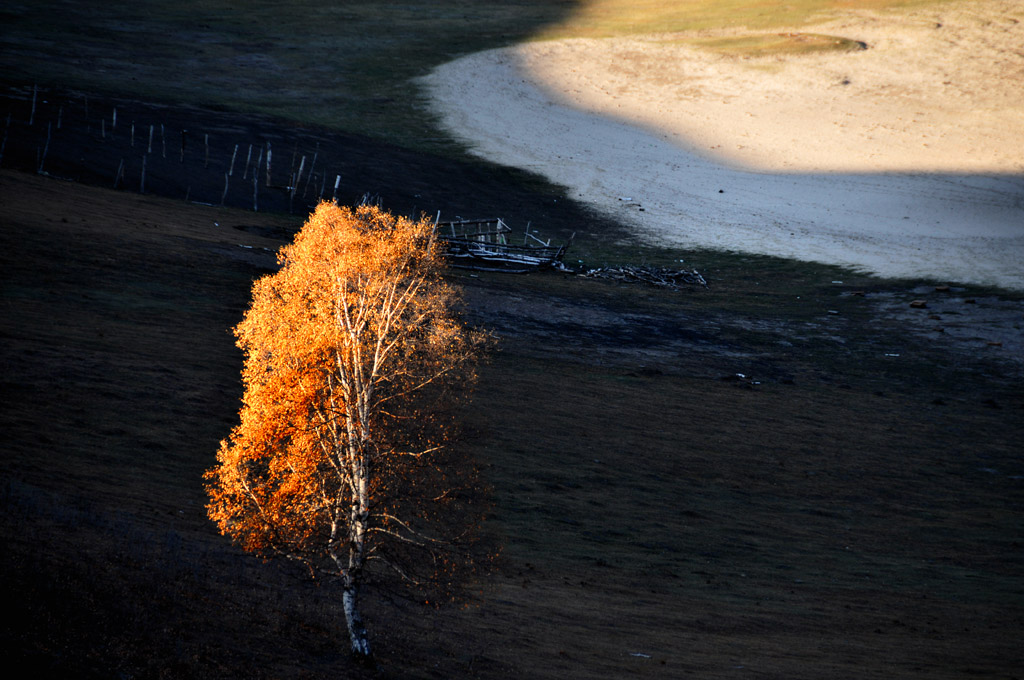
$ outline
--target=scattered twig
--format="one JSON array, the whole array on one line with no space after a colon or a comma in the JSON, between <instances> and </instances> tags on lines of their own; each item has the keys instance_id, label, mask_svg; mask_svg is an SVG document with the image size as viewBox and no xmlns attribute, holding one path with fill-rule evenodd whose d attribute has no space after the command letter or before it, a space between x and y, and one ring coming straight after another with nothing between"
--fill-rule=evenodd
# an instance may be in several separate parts
<instances>
[{"instance_id":1,"label":"scattered twig","mask_svg":"<svg viewBox=\"0 0 1024 680\"><path fill-rule=\"evenodd\" d=\"M665 268L626 265L617 267L603 267L592 269L582 272L579 276L614 280L624 283L637 283L674 289L678 289L685 285L700 285L708 289L707 281L695 270L677 270Z\"/></svg>"}]
</instances>

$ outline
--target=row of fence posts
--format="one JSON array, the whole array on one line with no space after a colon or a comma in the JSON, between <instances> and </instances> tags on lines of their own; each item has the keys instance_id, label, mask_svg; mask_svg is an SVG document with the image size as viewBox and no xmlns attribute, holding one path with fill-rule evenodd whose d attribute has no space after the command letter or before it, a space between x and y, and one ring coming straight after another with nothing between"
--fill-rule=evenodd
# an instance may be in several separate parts
<instances>
[{"instance_id":1,"label":"row of fence posts","mask_svg":"<svg viewBox=\"0 0 1024 680\"><path fill-rule=\"evenodd\" d=\"M258 151L254 166L252 165L254 146L251 142L248 147L242 180L247 181L252 166L252 210L258 212L259 200L259 176L265 167L265 184L268 188L273 186L271 180L273 152L271 142L267 141L265 145L257 144L254 149ZM302 199L307 198L315 175L315 168L319 153L319 141L307 172L305 167L307 156L303 154L297 171L293 170L297 151L293 153L292 168L288 186L282 187L289 192L289 212L300 185L305 177ZM139 193L145 193L147 159L153 152L153 145L156 126L150 123L146 145L146 153L142 155L139 189ZM220 204L224 206L233 176L240 145L235 143L224 181ZM37 147L37 173L43 174L52 134L52 123L48 121L45 143L41 148ZM115 189L124 184L126 168L125 158L121 158L112 183ZM3 137L0 143L0 163L2 163L11 124L10 111L5 120ZM33 85L29 122L30 127L34 126L37 108L38 86ZM166 131L164 124L159 124L161 157L167 159ZM188 129L182 129L179 162L184 163L188 137ZM204 168L209 168L210 154L209 134L204 132ZM321 173L321 184L318 197L322 201L327 187L327 171ZM111 135L117 130L118 112L116 105L111 112ZM130 126L129 145L135 148L136 124L133 119ZM341 174L336 174L331 199L336 200L341 178ZM107 140L106 117L100 119L100 136L102 140ZM63 118L63 105L59 105L55 129L61 129ZM84 99L85 114L88 121L89 105L88 95ZM186 201L190 199L191 189L190 185L186 191ZM266 151L266 165L262 162Z\"/></svg>"}]
</instances>

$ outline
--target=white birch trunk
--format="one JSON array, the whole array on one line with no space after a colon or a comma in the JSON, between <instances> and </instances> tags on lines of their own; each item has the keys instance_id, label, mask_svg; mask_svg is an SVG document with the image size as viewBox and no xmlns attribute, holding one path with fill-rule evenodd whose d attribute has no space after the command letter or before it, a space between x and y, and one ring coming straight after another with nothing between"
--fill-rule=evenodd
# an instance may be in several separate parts
<instances>
[{"instance_id":1,"label":"white birch trunk","mask_svg":"<svg viewBox=\"0 0 1024 680\"><path fill-rule=\"evenodd\" d=\"M343 590L343 605L353 655L367 660L371 654L369 639L358 608L357 591L366 559L365 545L369 516L369 496L365 439L361 439L357 433L351 418L346 418L347 442L347 470L351 484L351 503L348 508L348 563L342 570ZM341 566L339 556L332 551L332 559Z\"/></svg>"},{"instance_id":2,"label":"white birch trunk","mask_svg":"<svg viewBox=\"0 0 1024 680\"><path fill-rule=\"evenodd\" d=\"M358 610L356 590L354 586L346 586L343 595L343 605L353 654L363 657L369 657L371 653L367 632L363 624Z\"/></svg>"}]
</instances>

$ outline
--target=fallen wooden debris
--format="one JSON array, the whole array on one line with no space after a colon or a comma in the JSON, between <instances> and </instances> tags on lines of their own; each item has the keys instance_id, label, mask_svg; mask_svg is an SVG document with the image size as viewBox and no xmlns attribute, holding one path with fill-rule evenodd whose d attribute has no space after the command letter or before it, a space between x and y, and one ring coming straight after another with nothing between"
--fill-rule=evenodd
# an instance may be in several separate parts
<instances>
[{"instance_id":1,"label":"fallen wooden debris","mask_svg":"<svg viewBox=\"0 0 1024 680\"><path fill-rule=\"evenodd\" d=\"M544 241L531 234L527 227L522 245L508 243L511 230L500 218L461 220L442 222L438 218L435 222L435 230L439 238L446 245L446 255L452 266L483 271L500 271L512 273L523 273L544 268L562 268L562 261L570 242L562 245L551 245L551 241Z\"/></svg>"},{"instance_id":2,"label":"fallen wooden debris","mask_svg":"<svg viewBox=\"0 0 1024 680\"><path fill-rule=\"evenodd\" d=\"M627 265L616 267L604 267L592 269L580 273L580 276L614 280L624 283L637 283L674 289L678 289L685 285L700 285L708 289L707 281L695 270L678 270L666 268Z\"/></svg>"}]
</instances>

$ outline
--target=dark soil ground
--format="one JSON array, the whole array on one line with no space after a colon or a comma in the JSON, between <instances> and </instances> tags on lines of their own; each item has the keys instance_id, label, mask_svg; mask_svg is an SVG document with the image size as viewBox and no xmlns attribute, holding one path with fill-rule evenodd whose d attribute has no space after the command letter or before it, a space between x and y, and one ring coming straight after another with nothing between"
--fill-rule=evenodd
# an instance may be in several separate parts
<instances>
[{"instance_id":1,"label":"dark soil ground","mask_svg":"<svg viewBox=\"0 0 1024 680\"><path fill-rule=\"evenodd\" d=\"M393 210L532 220L558 237L578 232L573 252L588 260L651 256L625 241L623 233L521 173L408 152L358 138L278 126L263 118L90 98L88 120L78 93L46 93L63 111L39 107L30 129L25 108L32 88L7 88L13 114L2 164L0 172L3 440L0 499L5 621L0 638L13 668L78 677L482 677L1013 678L1024 668L1024 403L1020 296L974 289L935 290L935 282L889 282L822 266L712 253L686 254L712 287L670 291L620 285L552 272L527 276L451 273L466 289L468 321L493 329L501 342L483 374L462 443L478 460L494 494L488 532L504 548L495 572L467 586L464 601L436 608L369 592L367 617L378 649L377 670L351 665L337 593L280 565L245 556L217 534L205 515L201 476L237 417L241 360L228 329L241 319L253 279L273 267L273 253L297 228L306 209L284 189L267 189L258 213L240 192L223 208L186 202L220 203L225 168L205 168L203 134L210 134L216 163L227 164L233 145L269 139L284 158L316 153L327 177L344 173L343 203L374 192ZM146 194L139 194L141 159L114 192L114 172L132 144L122 125L133 118L139 128L188 129L185 162L149 161ZM96 139L96 113L117 105L119 137Z\"/></svg>"}]
</instances>

